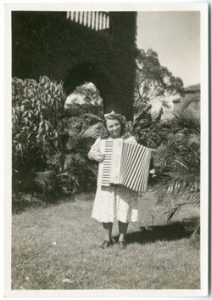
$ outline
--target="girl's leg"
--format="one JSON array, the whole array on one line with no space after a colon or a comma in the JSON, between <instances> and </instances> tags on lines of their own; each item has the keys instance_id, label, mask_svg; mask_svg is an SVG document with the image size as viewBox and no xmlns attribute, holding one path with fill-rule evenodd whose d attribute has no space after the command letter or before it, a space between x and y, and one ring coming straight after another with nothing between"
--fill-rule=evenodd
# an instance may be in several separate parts
<instances>
[{"instance_id":1,"label":"girl's leg","mask_svg":"<svg viewBox=\"0 0 212 300\"><path fill-rule=\"evenodd\" d=\"M125 240L126 232L127 234L128 223L124 223L120 221L118 221L119 233L119 242L124 242Z\"/></svg>"},{"instance_id":2,"label":"girl's leg","mask_svg":"<svg viewBox=\"0 0 212 300\"><path fill-rule=\"evenodd\" d=\"M110 223L102 223L103 225L105 236L105 241L108 241L110 243L112 240L112 231L113 223L109 222Z\"/></svg>"}]
</instances>

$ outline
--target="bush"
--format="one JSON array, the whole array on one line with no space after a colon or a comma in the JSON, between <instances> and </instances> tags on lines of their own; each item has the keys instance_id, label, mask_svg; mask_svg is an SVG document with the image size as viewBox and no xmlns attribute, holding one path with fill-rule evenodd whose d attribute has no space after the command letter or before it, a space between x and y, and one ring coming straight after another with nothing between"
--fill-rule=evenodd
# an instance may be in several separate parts
<instances>
[{"instance_id":1,"label":"bush","mask_svg":"<svg viewBox=\"0 0 212 300\"><path fill-rule=\"evenodd\" d=\"M17 193L22 192L38 192L46 196L45 199L53 199L58 196L65 194L72 195L77 192L89 190L93 188L96 179L97 167L94 163L88 160L87 155L90 146L93 142L96 134L103 132L102 117L102 108L97 105L83 105L85 106L74 105L70 106L68 110L64 111L65 96L63 92L62 84L51 82L46 76L42 76L37 83L34 79L23 79L13 78L12 85L12 104L13 138L12 142L13 174L13 192Z\"/></svg>"},{"instance_id":2,"label":"bush","mask_svg":"<svg viewBox=\"0 0 212 300\"><path fill-rule=\"evenodd\" d=\"M148 110L144 110L135 120L133 129L139 143L156 150L153 156L157 175L154 181L154 186L153 190L158 198L158 202L161 202L167 194L171 194L173 200L181 198L181 201L176 201L168 213L168 219L170 219L182 206L192 204L199 205L200 197L200 122L191 114L187 112L176 113L174 118L164 121L160 120L152 121Z\"/></svg>"}]
</instances>

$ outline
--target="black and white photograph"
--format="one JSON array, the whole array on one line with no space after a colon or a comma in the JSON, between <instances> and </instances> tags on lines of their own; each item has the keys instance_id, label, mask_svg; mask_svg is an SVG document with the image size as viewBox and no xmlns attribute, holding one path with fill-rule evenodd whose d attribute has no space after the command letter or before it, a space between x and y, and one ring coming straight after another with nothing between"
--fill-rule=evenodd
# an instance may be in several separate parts
<instances>
[{"instance_id":1,"label":"black and white photograph","mask_svg":"<svg viewBox=\"0 0 212 300\"><path fill-rule=\"evenodd\" d=\"M150 2L141 4L101 3L5 4L6 64L5 68L7 112L5 147L9 162L6 171L5 205L6 220L5 227L6 243L5 290L7 295L18 296L92 295L96 295L185 296L206 296L208 292L208 229L209 225L208 168L208 113L209 109L208 86L208 3L172 3L166 4Z\"/></svg>"}]
</instances>

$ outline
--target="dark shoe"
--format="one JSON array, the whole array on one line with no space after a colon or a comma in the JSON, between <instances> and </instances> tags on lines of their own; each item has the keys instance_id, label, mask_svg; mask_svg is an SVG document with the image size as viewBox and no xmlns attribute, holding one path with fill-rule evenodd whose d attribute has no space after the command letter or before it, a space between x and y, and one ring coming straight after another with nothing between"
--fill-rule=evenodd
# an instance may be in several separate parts
<instances>
[{"instance_id":1,"label":"dark shoe","mask_svg":"<svg viewBox=\"0 0 212 300\"><path fill-rule=\"evenodd\" d=\"M112 245L116 244L116 239L114 238L113 237L111 241Z\"/></svg>"},{"instance_id":2,"label":"dark shoe","mask_svg":"<svg viewBox=\"0 0 212 300\"><path fill-rule=\"evenodd\" d=\"M100 248L104 249L108 248L112 246L112 242L107 241L105 240L100 246Z\"/></svg>"},{"instance_id":3,"label":"dark shoe","mask_svg":"<svg viewBox=\"0 0 212 300\"><path fill-rule=\"evenodd\" d=\"M127 245L126 241L119 241L118 244L119 244L119 248L122 250L126 249Z\"/></svg>"}]
</instances>

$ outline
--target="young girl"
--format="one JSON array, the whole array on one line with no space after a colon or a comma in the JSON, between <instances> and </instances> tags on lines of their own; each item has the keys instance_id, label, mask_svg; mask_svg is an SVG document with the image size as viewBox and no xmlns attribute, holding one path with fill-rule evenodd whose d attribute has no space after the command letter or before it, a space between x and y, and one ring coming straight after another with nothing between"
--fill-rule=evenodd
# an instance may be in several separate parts
<instances>
[{"instance_id":1,"label":"young girl","mask_svg":"<svg viewBox=\"0 0 212 300\"><path fill-rule=\"evenodd\" d=\"M112 236L112 229L114 221L118 220L119 238L119 245L121 249L126 249L126 241L125 236L127 231L128 223L131 222L138 222L138 194L124 187L119 185L115 185L107 187L98 185L92 212L92 217L102 223L104 230L105 234L105 238L101 248L105 249L113 245ZM123 138L129 142L136 143L135 138L130 134L125 132L125 128L126 120L124 116L113 112L105 115L105 124L107 131L109 135L108 139ZM98 138L91 148L88 154L88 158L95 160L100 163L104 160L104 155L102 147L102 142L101 138Z\"/></svg>"}]
</instances>

